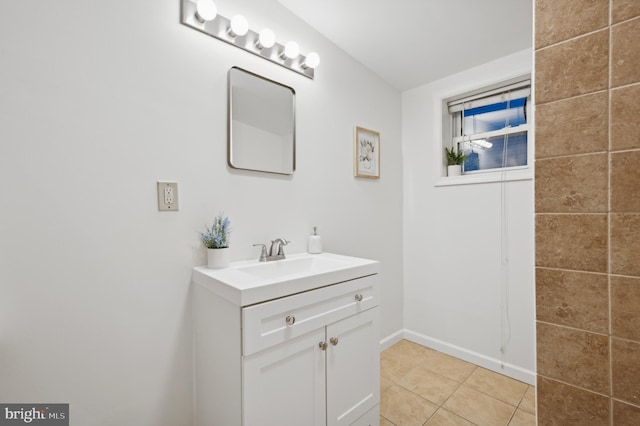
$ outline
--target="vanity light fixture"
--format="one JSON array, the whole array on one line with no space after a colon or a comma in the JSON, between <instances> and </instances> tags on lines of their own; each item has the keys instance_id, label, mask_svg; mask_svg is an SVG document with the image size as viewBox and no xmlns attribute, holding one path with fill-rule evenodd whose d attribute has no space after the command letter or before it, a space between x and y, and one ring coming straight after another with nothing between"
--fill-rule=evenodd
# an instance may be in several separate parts
<instances>
[{"instance_id":1,"label":"vanity light fixture","mask_svg":"<svg viewBox=\"0 0 640 426\"><path fill-rule=\"evenodd\" d=\"M298 44L294 41L291 41L287 42L280 56L283 59L294 59L298 57L300 52L300 49Z\"/></svg>"},{"instance_id":2,"label":"vanity light fixture","mask_svg":"<svg viewBox=\"0 0 640 426\"><path fill-rule=\"evenodd\" d=\"M303 62L301 66L306 69L306 68L310 68L314 69L318 66L320 62L320 58L318 54L315 52L310 52L307 56L305 61Z\"/></svg>"},{"instance_id":3,"label":"vanity light fixture","mask_svg":"<svg viewBox=\"0 0 640 426\"><path fill-rule=\"evenodd\" d=\"M195 19L199 22L203 24L208 21L212 21L216 17L217 13L217 8L213 0L197 0L196 6Z\"/></svg>"},{"instance_id":4,"label":"vanity light fixture","mask_svg":"<svg viewBox=\"0 0 640 426\"><path fill-rule=\"evenodd\" d=\"M274 33L269 29L264 29L258 33L250 29L246 18L241 15L236 15L229 19L219 14L216 6L213 0L181 0L182 8L182 15L181 20L182 24L196 30L261 57L314 80L315 69L320 63L319 55L313 51L306 56L300 54L300 48L297 42L290 41L284 45L277 42Z\"/></svg>"},{"instance_id":5,"label":"vanity light fixture","mask_svg":"<svg viewBox=\"0 0 640 426\"><path fill-rule=\"evenodd\" d=\"M235 15L231 20L228 30L228 34L233 37L243 36L247 34L248 30L248 23L245 17L241 15Z\"/></svg>"},{"instance_id":6,"label":"vanity light fixture","mask_svg":"<svg viewBox=\"0 0 640 426\"><path fill-rule=\"evenodd\" d=\"M275 34L270 29L266 28L259 33L258 41L256 43L256 47L261 50L264 48L268 49L274 46L275 42Z\"/></svg>"}]
</instances>

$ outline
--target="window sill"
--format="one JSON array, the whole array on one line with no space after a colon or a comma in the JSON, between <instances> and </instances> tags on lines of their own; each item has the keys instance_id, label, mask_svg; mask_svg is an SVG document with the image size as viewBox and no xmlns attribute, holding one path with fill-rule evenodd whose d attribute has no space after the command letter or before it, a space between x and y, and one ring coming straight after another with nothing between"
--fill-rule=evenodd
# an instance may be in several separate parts
<instances>
[{"instance_id":1,"label":"window sill","mask_svg":"<svg viewBox=\"0 0 640 426\"><path fill-rule=\"evenodd\" d=\"M529 180L533 180L533 170L527 167L526 169L490 172L469 174L460 176L444 177L440 177L434 184L435 187L449 186L462 185L477 184L514 181Z\"/></svg>"}]
</instances>

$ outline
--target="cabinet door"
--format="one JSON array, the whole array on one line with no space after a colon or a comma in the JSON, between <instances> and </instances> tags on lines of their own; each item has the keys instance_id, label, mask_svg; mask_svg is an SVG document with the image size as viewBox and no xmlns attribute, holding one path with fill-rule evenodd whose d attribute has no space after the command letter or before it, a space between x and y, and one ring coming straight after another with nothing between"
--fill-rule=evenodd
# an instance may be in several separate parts
<instances>
[{"instance_id":1,"label":"cabinet door","mask_svg":"<svg viewBox=\"0 0 640 426\"><path fill-rule=\"evenodd\" d=\"M327 326L327 393L327 425L350 425L379 403L379 351L378 308L376 307L352 316Z\"/></svg>"},{"instance_id":2,"label":"cabinet door","mask_svg":"<svg viewBox=\"0 0 640 426\"><path fill-rule=\"evenodd\" d=\"M243 426L326 426L325 383L325 353L318 344L325 341L325 328L323 327L281 344L245 357L243 361Z\"/></svg>"}]
</instances>

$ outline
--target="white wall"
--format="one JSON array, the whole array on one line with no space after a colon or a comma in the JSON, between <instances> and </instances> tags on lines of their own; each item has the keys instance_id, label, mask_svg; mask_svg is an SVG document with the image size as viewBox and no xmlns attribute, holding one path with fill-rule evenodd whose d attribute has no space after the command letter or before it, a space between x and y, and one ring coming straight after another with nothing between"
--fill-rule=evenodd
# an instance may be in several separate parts
<instances>
[{"instance_id":1,"label":"white wall","mask_svg":"<svg viewBox=\"0 0 640 426\"><path fill-rule=\"evenodd\" d=\"M322 58L315 82L180 24L180 0L158 2L153 0L109 1L41 0L0 2L0 177L3 184L0 234L0 402L70 402L72 425L187 425L192 423L192 337L189 295L191 267L205 263L205 252L196 235L221 210L233 220L231 260L257 258L260 250L251 246L280 236L292 240L289 253L304 251L311 226L318 225L326 251L377 259L382 262L382 337L402 329L401 95L272 0L217 1L221 15L244 13L255 30L269 24L281 41L296 39L304 52L317 50ZM297 95L297 172L289 177L231 170L226 166L226 134L227 70L235 64L295 88ZM353 178L353 132L356 125L381 131L381 180ZM156 180L179 181L180 212L157 212Z\"/></svg>"},{"instance_id":2,"label":"white wall","mask_svg":"<svg viewBox=\"0 0 640 426\"><path fill-rule=\"evenodd\" d=\"M532 55L529 49L426 85L404 92L402 98L404 225L404 258L405 336L420 343L530 382L534 381L535 357L533 260L533 180L507 182L503 196L501 182L453 186L434 186L439 177L442 154L441 143L442 99L532 72ZM501 250L501 198L506 201L508 264L508 297L503 297ZM503 301L508 300L511 328L511 336L503 358L500 352L501 343L507 334L507 321L502 321Z\"/></svg>"}]
</instances>

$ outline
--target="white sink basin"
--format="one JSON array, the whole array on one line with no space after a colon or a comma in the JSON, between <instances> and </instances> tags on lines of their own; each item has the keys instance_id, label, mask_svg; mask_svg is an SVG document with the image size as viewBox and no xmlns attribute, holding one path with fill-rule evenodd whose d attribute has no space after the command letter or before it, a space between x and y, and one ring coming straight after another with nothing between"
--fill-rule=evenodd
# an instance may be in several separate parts
<instances>
[{"instance_id":1,"label":"white sink basin","mask_svg":"<svg viewBox=\"0 0 640 426\"><path fill-rule=\"evenodd\" d=\"M336 269L340 269L351 266L349 262L345 260L314 256L310 256L290 257L283 260L236 266L236 270L253 276L260 279L281 279L293 275L305 275L329 272Z\"/></svg>"},{"instance_id":2,"label":"white sink basin","mask_svg":"<svg viewBox=\"0 0 640 426\"><path fill-rule=\"evenodd\" d=\"M240 306L245 306L349 280L377 273L380 269L377 261L327 253L317 254L304 254L287 255L286 259L268 262L248 261L232 262L228 268L222 269L209 269L205 267L195 267L192 278L195 283L206 287L233 303Z\"/></svg>"}]
</instances>

